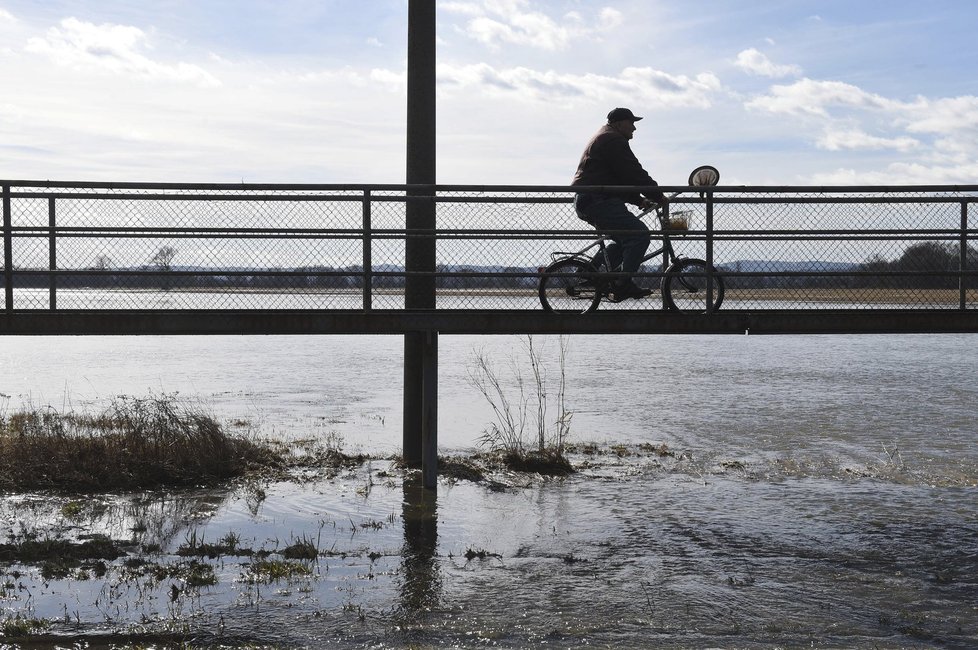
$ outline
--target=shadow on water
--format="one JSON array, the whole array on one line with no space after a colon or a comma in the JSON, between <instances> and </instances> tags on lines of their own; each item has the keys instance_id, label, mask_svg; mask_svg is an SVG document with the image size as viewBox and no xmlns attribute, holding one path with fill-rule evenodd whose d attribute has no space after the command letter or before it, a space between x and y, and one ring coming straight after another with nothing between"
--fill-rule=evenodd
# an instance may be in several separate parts
<instances>
[{"instance_id":1,"label":"shadow on water","mask_svg":"<svg viewBox=\"0 0 978 650\"><path fill-rule=\"evenodd\" d=\"M403 482L403 493L402 516L404 543L402 553L403 581L400 587L400 601L401 613L406 623L422 621L426 615L438 606L442 590L440 566L437 553L438 541L437 516L437 491L423 488L420 476L406 476Z\"/></svg>"}]
</instances>

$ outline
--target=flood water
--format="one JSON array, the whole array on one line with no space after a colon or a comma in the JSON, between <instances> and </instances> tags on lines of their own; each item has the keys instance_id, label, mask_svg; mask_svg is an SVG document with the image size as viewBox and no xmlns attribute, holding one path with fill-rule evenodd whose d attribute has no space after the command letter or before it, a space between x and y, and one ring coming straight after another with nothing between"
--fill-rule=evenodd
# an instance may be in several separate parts
<instances>
[{"instance_id":1,"label":"flood water","mask_svg":"<svg viewBox=\"0 0 978 650\"><path fill-rule=\"evenodd\" d=\"M160 577L111 562L106 574L44 580L36 567L1 564L0 606L5 619L18 614L56 620L49 632L103 644L112 631L183 630L206 642L274 644L286 647L379 647L972 648L978 646L978 450L976 444L978 337L967 335L861 336L578 336L569 338L565 374L576 474L562 480L507 473L479 482L443 477L434 492L417 488L384 458L401 448L401 338L395 337L65 337L0 339L0 405L9 413L25 406L94 411L117 395L179 394L221 417L280 438L328 437L377 458L358 468L310 475L299 480L233 486L229 490L130 495L94 495L70 518L61 510L70 497L7 495L0 512L8 537L33 528L76 537L96 532L161 548L150 560L169 567L190 561L175 552L192 540L214 542L235 535L239 546L279 553L297 540L313 541L320 554L303 572L276 579L259 576L255 556L202 557L214 569L217 584L195 588L179 577ZM439 343L439 436L442 455L469 455L494 417L490 405L467 380L479 352L491 360L512 388L510 361L527 357L519 337L441 337ZM557 338L535 337L550 371L551 396L559 371Z\"/></svg>"}]
</instances>

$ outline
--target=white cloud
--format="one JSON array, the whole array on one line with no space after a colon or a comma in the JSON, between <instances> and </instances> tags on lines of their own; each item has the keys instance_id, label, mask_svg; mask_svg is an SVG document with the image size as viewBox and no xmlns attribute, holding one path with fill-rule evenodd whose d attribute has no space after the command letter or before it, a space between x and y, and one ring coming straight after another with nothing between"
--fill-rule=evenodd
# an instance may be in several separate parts
<instances>
[{"instance_id":1,"label":"white cloud","mask_svg":"<svg viewBox=\"0 0 978 650\"><path fill-rule=\"evenodd\" d=\"M623 24L624 18L621 12L611 7L604 7L599 14L599 22L601 30L611 30Z\"/></svg>"},{"instance_id":2,"label":"white cloud","mask_svg":"<svg viewBox=\"0 0 978 650\"><path fill-rule=\"evenodd\" d=\"M481 4L472 2L444 2L439 5L443 10L471 17L461 31L469 37L497 51L504 44L528 46L550 51L565 51L576 39L594 39L622 24L623 18L622 13L612 7L605 7L599 10L595 26L588 26L586 20L577 12L569 12L563 16L563 21L559 22L542 12L531 9L533 5L527 0L484 0Z\"/></svg>"},{"instance_id":3,"label":"white cloud","mask_svg":"<svg viewBox=\"0 0 978 650\"><path fill-rule=\"evenodd\" d=\"M61 21L58 27L51 27L44 37L33 37L27 42L26 51L47 57L58 65L76 69L102 70L118 74L126 74L138 77L186 82L201 86L217 86L221 83L212 75L197 65L185 63L168 64L157 62L140 53L140 48L149 46L149 40L144 32L137 27L112 24L96 25L71 17Z\"/></svg>"},{"instance_id":4,"label":"white cloud","mask_svg":"<svg viewBox=\"0 0 978 650\"><path fill-rule=\"evenodd\" d=\"M978 161L972 161L965 165L940 166L940 165L930 166L916 162L899 162L891 163L881 170L858 171L850 168L840 168L833 171L812 174L811 182L816 185L912 185L916 184L951 185L973 184L978 174Z\"/></svg>"},{"instance_id":5,"label":"white cloud","mask_svg":"<svg viewBox=\"0 0 978 650\"><path fill-rule=\"evenodd\" d=\"M451 1L447 2L440 2L438 6L442 9L449 12L464 15L478 16L483 14L484 10L478 3L472 2L456 2Z\"/></svg>"},{"instance_id":6,"label":"white cloud","mask_svg":"<svg viewBox=\"0 0 978 650\"><path fill-rule=\"evenodd\" d=\"M591 101L611 105L616 103L657 107L685 107L706 108L711 105L713 96L721 90L719 79L711 73L702 73L693 78L683 75L673 75L650 68L626 68L617 76L593 74L573 74L534 70L523 67L497 69L486 63L466 65L439 64L438 69L439 87L450 94L456 88L470 91L474 89L490 95L503 94L539 101Z\"/></svg>"},{"instance_id":7,"label":"white cloud","mask_svg":"<svg viewBox=\"0 0 978 650\"><path fill-rule=\"evenodd\" d=\"M839 130L829 128L816 143L819 148L830 151L853 150L881 150L890 149L902 152L907 152L919 148L922 144L917 140L907 136L888 138L870 135L859 129L849 129Z\"/></svg>"},{"instance_id":8,"label":"white cloud","mask_svg":"<svg viewBox=\"0 0 978 650\"><path fill-rule=\"evenodd\" d=\"M819 81L806 78L789 85L774 85L768 95L758 97L747 102L745 107L773 113L794 114L806 114L827 117L829 108L889 110L900 107L901 103L863 90L856 86L839 81Z\"/></svg>"},{"instance_id":9,"label":"white cloud","mask_svg":"<svg viewBox=\"0 0 978 650\"><path fill-rule=\"evenodd\" d=\"M920 96L910 99L897 99L868 91L849 83L804 78L792 83L772 86L765 92L745 102L745 108L768 115L772 128L780 130L784 138L795 142L800 154L813 161L822 159L814 150L805 151L802 143L813 143L816 149L841 159L847 153L849 158L862 152L873 152L871 157L858 157L878 166L874 169L841 167L833 171L812 172L808 180L816 184L974 184L978 167L978 97L972 95L935 98Z\"/></svg>"},{"instance_id":10,"label":"white cloud","mask_svg":"<svg viewBox=\"0 0 978 650\"><path fill-rule=\"evenodd\" d=\"M802 71L800 67L796 65L781 65L773 63L768 57L756 49L750 48L739 53L735 62L736 66L748 73L767 77L776 78L791 76L799 76Z\"/></svg>"},{"instance_id":11,"label":"white cloud","mask_svg":"<svg viewBox=\"0 0 978 650\"><path fill-rule=\"evenodd\" d=\"M406 71L397 72L384 69L372 69L368 77L373 81L378 83L382 86L391 91L406 91L407 83L407 75Z\"/></svg>"},{"instance_id":12,"label":"white cloud","mask_svg":"<svg viewBox=\"0 0 978 650\"><path fill-rule=\"evenodd\" d=\"M909 110L910 115L907 131L919 133L950 134L974 133L978 131L978 97L972 96L962 96L953 98L943 98L935 100L920 98Z\"/></svg>"}]
</instances>

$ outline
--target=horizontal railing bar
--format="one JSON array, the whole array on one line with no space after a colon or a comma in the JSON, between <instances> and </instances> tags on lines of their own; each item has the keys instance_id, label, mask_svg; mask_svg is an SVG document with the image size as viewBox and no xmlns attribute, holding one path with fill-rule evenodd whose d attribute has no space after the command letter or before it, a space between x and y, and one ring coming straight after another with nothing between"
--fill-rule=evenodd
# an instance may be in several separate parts
<instances>
[{"instance_id":1,"label":"horizontal railing bar","mask_svg":"<svg viewBox=\"0 0 978 650\"><path fill-rule=\"evenodd\" d=\"M889 197L874 196L858 197L796 197L787 196L781 197L746 197L724 196L713 197L714 204L829 204L932 204L943 203L954 204L978 202L978 196L971 197L967 196Z\"/></svg>"},{"instance_id":2,"label":"horizontal railing bar","mask_svg":"<svg viewBox=\"0 0 978 650\"><path fill-rule=\"evenodd\" d=\"M143 239L199 240L216 241L236 240L285 241L291 240L312 241L334 240L341 241L362 240L363 233L349 233L326 236L322 234L218 234L174 232L147 232L143 233L98 233L59 235L65 239L136 240ZM717 234L712 238L715 243L752 241L765 242L808 242L911 241L957 241L961 235L958 233L832 236L812 234L782 234L777 236ZM378 233L370 235L374 240L398 241L433 238L439 241L568 241L596 241L593 232L558 232L527 236L503 233L491 233L456 235L449 233L399 232L393 233ZM692 233L680 236L682 241L701 242L707 239L704 233ZM50 234L37 232L20 235L19 239L46 239ZM573 251L558 251L566 254ZM607 231L615 234L619 231Z\"/></svg>"},{"instance_id":3,"label":"horizontal railing bar","mask_svg":"<svg viewBox=\"0 0 978 650\"><path fill-rule=\"evenodd\" d=\"M12 188L25 187L54 188L148 189L208 191L333 191L378 192L382 191L427 192L574 192L578 191L601 192L609 191L626 192L652 188L645 186L495 185L392 184L238 183L187 183L141 182L60 181L40 180L0 180L0 185L8 185ZM669 191L732 193L752 192L763 193L844 193L875 192L898 193L923 192L978 192L978 185L931 185L856 185L820 186L790 185L727 186L701 187L682 185L667 185L655 186L656 190Z\"/></svg>"},{"instance_id":4,"label":"horizontal railing bar","mask_svg":"<svg viewBox=\"0 0 978 650\"><path fill-rule=\"evenodd\" d=\"M60 193L38 192L11 192L12 198L35 199L89 200L110 201L170 201L221 202L225 201L244 202L345 202L355 203L364 201L364 195L360 194L335 195L325 194L291 195L267 195L223 194L219 195L205 194L128 194L106 193ZM395 196L371 195L371 202L403 203L408 202L429 202L434 199L429 196Z\"/></svg>"},{"instance_id":5,"label":"horizontal railing bar","mask_svg":"<svg viewBox=\"0 0 978 650\"><path fill-rule=\"evenodd\" d=\"M27 225L11 227L12 232L28 236L92 236L157 234L161 236L175 234L217 234L235 237L245 235L315 235L319 236L350 235L362 237L366 231L358 228L252 228L121 226L59 226ZM863 236L910 236L915 235L960 237L961 233L978 236L978 229L943 228L912 229L908 228L888 228L884 229L715 229L711 232L717 237L738 236L792 236L796 235L844 237ZM489 235L522 236L531 237L578 235L595 236L595 230L586 230L459 228L371 228L371 235L469 236L478 237ZM696 229L660 231L652 229L651 233L655 236L665 235L672 238L682 238L691 235L705 236L709 231ZM613 234L626 234L640 231L621 229L602 231Z\"/></svg>"},{"instance_id":6,"label":"horizontal railing bar","mask_svg":"<svg viewBox=\"0 0 978 650\"><path fill-rule=\"evenodd\" d=\"M56 199L118 201L217 202L297 202L317 203L363 202L363 195L219 195L195 194L119 194L24 192L11 192L11 199ZM756 204L817 204L821 205L844 204L953 204L978 202L978 196L926 196L808 197L789 196L771 197L744 197L715 195L712 200L719 205ZM441 204L491 203L536 204L568 204L574 199L570 196L542 197L503 197L495 196L473 197L417 196L393 196L371 195L371 202L384 203L433 202ZM677 197L674 201L683 205L692 204L702 204L705 200Z\"/></svg>"},{"instance_id":7,"label":"horizontal railing bar","mask_svg":"<svg viewBox=\"0 0 978 650\"><path fill-rule=\"evenodd\" d=\"M292 184L286 183L210 183L126 182L74 181L0 180L0 184L13 187L51 188L129 189L196 191L351 191L359 192L406 191L430 190L437 186L412 184L331 184L301 183Z\"/></svg>"},{"instance_id":8,"label":"horizontal railing bar","mask_svg":"<svg viewBox=\"0 0 978 650\"><path fill-rule=\"evenodd\" d=\"M363 270L345 270L341 268L330 270L321 270L325 267L310 267L306 270L300 267L293 269L265 268L225 270L209 268L177 269L130 268L118 269L14 269L13 276L161 276L254 276L329 276L360 277L364 275ZM721 265L717 273L725 278L736 277L942 277L969 277L978 276L978 270L939 269L923 270L871 270L854 268L849 270L749 271L733 271ZM445 270L427 271L392 271L372 270L371 275L377 277L403 277L412 276L441 278L446 277L503 278L538 277L540 273L532 266L522 270L498 271L449 271ZM616 272L601 272L601 276L663 277L667 272L641 270L634 273ZM577 277L573 272L560 273L555 272L548 274L554 277ZM691 276L706 276L705 271L687 273ZM456 267L469 267L474 265L457 263Z\"/></svg>"}]
</instances>

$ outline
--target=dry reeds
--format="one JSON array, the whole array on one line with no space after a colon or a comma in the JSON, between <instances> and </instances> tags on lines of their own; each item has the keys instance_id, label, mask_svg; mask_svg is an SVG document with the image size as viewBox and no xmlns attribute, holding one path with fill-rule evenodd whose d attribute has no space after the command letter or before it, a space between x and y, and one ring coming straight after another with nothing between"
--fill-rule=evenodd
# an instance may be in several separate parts
<instances>
[{"instance_id":1,"label":"dry reeds","mask_svg":"<svg viewBox=\"0 0 978 650\"><path fill-rule=\"evenodd\" d=\"M486 398L496 417L496 422L491 423L480 438L480 443L493 451L500 452L511 469L520 469L527 465L537 465L536 461L545 458L547 462L538 464L541 468L557 458L559 467L564 468L563 450L569 434L572 415L566 404L566 359L568 343L566 338L559 337L557 386L555 395L550 393L551 383L548 373L548 351L536 345L532 336L526 336L521 340L532 374L532 383L526 379L517 359L511 358L512 380L507 382L496 372L494 364L485 352L479 352L474 356L475 366L469 370L469 382ZM536 429L535 451L524 439L524 433L532 421ZM529 414L531 403L536 407L532 418ZM526 467L527 471L536 471L535 468Z\"/></svg>"},{"instance_id":2,"label":"dry reeds","mask_svg":"<svg viewBox=\"0 0 978 650\"><path fill-rule=\"evenodd\" d=\"M271 451L246 438L229 436L219 423L199 409L181 404L172 396L145 398L120 397L105 412L96 416L56 412L52 409L22 411L0 419L0 489L9 490L51 489L77 491L94 491L211 484L238 476L253 468L278 464L280 459Z\"/></svg>"}]
</instances>

